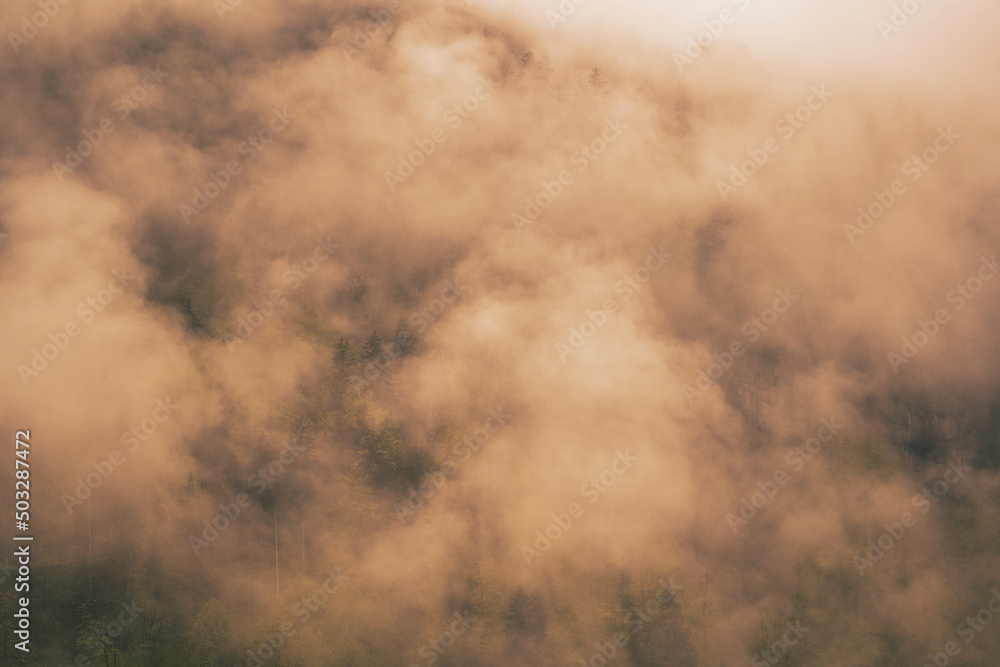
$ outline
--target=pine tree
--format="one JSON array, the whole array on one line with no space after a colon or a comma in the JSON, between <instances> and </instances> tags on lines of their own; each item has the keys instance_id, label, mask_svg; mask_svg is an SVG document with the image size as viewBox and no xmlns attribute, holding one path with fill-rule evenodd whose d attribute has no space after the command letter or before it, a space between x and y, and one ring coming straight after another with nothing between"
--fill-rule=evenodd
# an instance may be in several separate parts
<instances>
[{"instance_id":1,"label":"pine tree","mask_svg":"<svg viewBox=\"0 0 1000 667\"><path fill-rule=\"evenodd\" d=\"M381 336L378 332L373 330L366 338L362 350L362 359L369 360L381 353L382 349L382 340Z\"/></svg>"}]
</instances>

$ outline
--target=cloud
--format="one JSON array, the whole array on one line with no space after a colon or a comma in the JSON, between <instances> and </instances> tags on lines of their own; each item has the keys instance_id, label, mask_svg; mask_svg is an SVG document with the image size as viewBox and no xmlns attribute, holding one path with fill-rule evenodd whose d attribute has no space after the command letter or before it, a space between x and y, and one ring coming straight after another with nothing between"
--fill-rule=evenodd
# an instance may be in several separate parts
<instances>
[{"instance_id":1,"label":"cloud","mask_svg":"<svg viewBox=\"0 0 1000 667\"><path fill-rule=\"evenodd\" d=\"M238 661L339 567L350 579L281 650L299 661L409 661L461 611L478 619L444 655L457 664L563 664L594 654L592 637L611 637L625 613L656 595L661 577L684 582L673 613L657 617L625 647L629 664L735 664L777 642L767 633L799 620L811 629L788 653L806 664L873 664L877 657L917 660L950 636L956 609L979 608L993 582L990 522L997 501L997 304L989 281L960 307L948 297L997 252L996 115L987 66L965 67L995 49L980 38L994 11L927 5L886 45L870 5L810 12L800 28L774 3L757 3L696 61L678 72L671 55L714 14L588 2L552 30L541 7L475 3L207 3L79 4L71 0L2 64L0 300L5 314L3 423L36 432L38 540L67 555L43 563L59 579L52 607L72 616L75 601L105 589L115 605L139 592L176 625L155 648L170 656L188 642L216 656L187 619L225 614L235 621L218 650ZM912 496L941 476L954 456L973 470L860 579L852 559L913 505ZM60 500L167 396L182 406L70 515ZM248 504L196 559L188 544L294 436L308 452ZM431 493L412 521L399 522L393 509L498 407L511 419ZM734 534L725 517L749 497L832 417L844 427ZM598 482L619 450L637 462L528 567L520 549ZM951 319L901 367L890 359L940 307ZM894 199L860 237L844 231L888 191ZM824 16L858 43L812 42ZM38 6L20 2L0 15L13 32ZM392 359L366 387L350 381L382 355ZM961 136L921 168L944 127ZM45 646L59 661L76 655L71 636ZM1000 640L986 629L968 651L989 652ZM120 293L101 294L123 269L135 277ZM52 170L82 148L90 151L70 171ZM453 302L440 300L449 282L462 286ZM337 248L311 264L323 239ZM414 343L386 351L404 330ZM651 251L668 259L649 270Z\"/></svg>"}]
</instances>

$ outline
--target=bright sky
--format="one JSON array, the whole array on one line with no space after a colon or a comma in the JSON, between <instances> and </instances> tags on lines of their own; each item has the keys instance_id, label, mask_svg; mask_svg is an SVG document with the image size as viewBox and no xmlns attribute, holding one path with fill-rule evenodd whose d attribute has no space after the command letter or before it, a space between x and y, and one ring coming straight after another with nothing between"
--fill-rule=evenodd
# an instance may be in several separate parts
<instances>
[{"instance_id":1,"label":"bright sky","mask_svg":"<svg viewBox=\"0 0 1000 667\"><path fill-rule=\"evenodd\" d=\"M1000 33L1000 3L995 0L922 0L856 0L825 2L818 0L708 0L682 3L659 0L584 0L574 13L553 31L546 18L546 10L558 11L561 2L570 7L573 0L468 0L472 3L520 13L521 18L537 26L541 33L560 32L585 36L596 30L607 35L621 30L624 45L635 39L637 30L642 38L672 51L703 28L702 21L714 19L726 8L732 9L737 20L726 28L721 38L746 43L754 54L765 59L786 57L821 74L829 68L850 69L898 78L909 78L931 86L971 92L992 93L1000 81L1000 60L996 43ZM877 26L878 19L889 19L894 6L919 7L902 27L885 39Z\"/></svg>"}]
</instances>

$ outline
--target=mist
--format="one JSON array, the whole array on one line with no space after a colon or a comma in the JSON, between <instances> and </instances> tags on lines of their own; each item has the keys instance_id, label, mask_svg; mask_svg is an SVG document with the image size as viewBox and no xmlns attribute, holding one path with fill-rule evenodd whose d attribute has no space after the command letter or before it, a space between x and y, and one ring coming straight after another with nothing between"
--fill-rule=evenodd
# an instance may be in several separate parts
<instances>
[{"instance_id":1,"label":"mist","mask_svg":"<svg viewBox=\"0 0 1000 667\"><path fill-rule=\"evenodd\" d=\"M16 648L14 577L3 568L4 664L79 665L988 665L1000 652L1000 632L992 621L1000 502L1000 408L997 150L995 8L986 4L848 3L831 8L752 0L674 6L598 2L173 2L11 4L0 11L9 41L0 63L0 301L7 318L0 367L9 369L0 404L5 433L31 429L31 651ZM14 464L0 485L12 498Z\"/></svg>"}]
</instances>

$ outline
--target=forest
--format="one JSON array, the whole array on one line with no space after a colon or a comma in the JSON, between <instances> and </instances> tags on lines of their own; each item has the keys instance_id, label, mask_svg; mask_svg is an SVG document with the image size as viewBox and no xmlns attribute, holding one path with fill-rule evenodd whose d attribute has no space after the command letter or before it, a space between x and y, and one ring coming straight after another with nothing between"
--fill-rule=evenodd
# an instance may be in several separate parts
<instances>
[{"instance_id":1,"label":"forest","mask_svg":"<svg viewBox=\"0 0 1000 667\"><path fill-rule=\"evenodd\" d=\"M997 347L998 170L996 92L989 88L997 9L977 0L964 10L929 4L886 42L875 25L879 8L854 0L826 9L730 2L725 33L676 67L674 55L720 8L572 2L573 10L488 0L175 2L61 4L29 38L20 29L42 5L18 0L0 11L16 40L0 61L0 303L6 316L0 421L6 434L31 431L31 572L20 572L14 544L0 556L0 664L55 667L696 666L995 666L1000 652L1000 579L1000 358ZM0 515L17 537L14 456L0 472ZM30 652L18 647L22 608L30 611Z\"/></svg>"}]
</instances>

